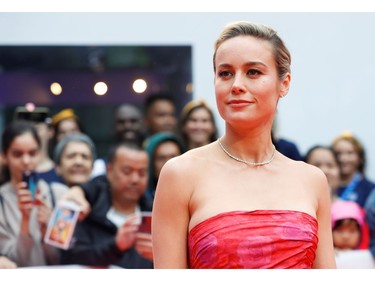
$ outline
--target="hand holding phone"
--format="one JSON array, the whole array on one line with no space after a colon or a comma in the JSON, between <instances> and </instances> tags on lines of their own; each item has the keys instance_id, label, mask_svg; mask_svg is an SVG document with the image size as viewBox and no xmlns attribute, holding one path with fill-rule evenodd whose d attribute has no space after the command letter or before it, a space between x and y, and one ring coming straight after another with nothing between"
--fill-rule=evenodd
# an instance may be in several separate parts
<instances>
[{"instance_id":1,"label":"hand holding phone","mask_svg":"<svg viewBox=\"0 0 375 281\"><path fill-rule=\"evenodd\" d=\"M24 171L22 175L22 181L27 183L27 189L30 190L33 200L35 197L37 189L37 180L36 173L33 171Z\"/></svg>"},{"instance_id":2,"label":"hand holding phone","mask_svg":"<svg viewBox=\"0 0 375 281\"><path fill-rule=\"evenodd\" d=\"M138 229L138 232L145 233L151 233L151 226L152 216L152 212L141 212L141 222Z\"/></svg>"}]
</instances>

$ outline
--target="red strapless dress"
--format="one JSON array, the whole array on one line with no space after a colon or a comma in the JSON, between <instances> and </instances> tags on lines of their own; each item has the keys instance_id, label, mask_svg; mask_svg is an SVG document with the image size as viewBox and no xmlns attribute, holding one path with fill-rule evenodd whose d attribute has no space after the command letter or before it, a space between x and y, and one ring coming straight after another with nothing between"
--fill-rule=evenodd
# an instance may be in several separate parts
<instances>
[{"instance_id":1,"label":"red strapless dress","mask_svg":"<svg viewBox=\"0 0 375 281\"><path fill-rule=\"evenodd\" d=\"M211 269L215 268L232 269L244 268L249 269L290 268L299 269L312 268L318 241L317 233L318 225L317 220L309 214L297 211L281 210L257 210L255 211L234 211L222 213L203 221L191 229L188 236L189 268L196 269Z\"/></svg>"}]
</instances>

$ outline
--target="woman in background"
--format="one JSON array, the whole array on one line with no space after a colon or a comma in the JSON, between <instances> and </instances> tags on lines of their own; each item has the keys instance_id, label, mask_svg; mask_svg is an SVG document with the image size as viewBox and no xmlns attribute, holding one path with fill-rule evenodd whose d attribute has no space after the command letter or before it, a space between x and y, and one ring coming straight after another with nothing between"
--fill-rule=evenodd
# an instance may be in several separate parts
<instances>
[{"instance_id":1,"label":"woman in background","mask_svg":"<svg viewBox=\"0 0 375 281\"><path fill-rule=\"evenodd\" d=\"M67 190L66 186L56 183L52 185L48 185L45 181L41 180L37 181L37 190L35 199L28 188L27 183L23 182L22 175L24 171L34 171L38 163L40 154L41 142L34 126L27 122L19 121L12 123L6 127L2 135L2 156L8 170L8 176L7 180L0 188L0 202L1 206L0 219L0 252L16 263L20 267L50 265L59 263L59 252L57 248L48 245L43 242L43 238L46 231L48 221L54 204Z\"/></svg>"},{"instance_id":2,"label":"woman in background","mask_svg":"<svg viewBox=\"0 0 375 281\"><path fill-rule=\"evenodd\" d=\"M181 141L177 135L173 133L164 132L160 132L155 134L151 136L145 141L144 146L148 154L149 158L148 179L148 183L145 195L151 206L152 206L155 194L157 184L161 169L168 160L181 154L185 152L185 148Z\"/></svg>"},{"instance_id":3,"label":"woman in background","mask_svg":"<svg viewBox=\"0 0 375 281\"><path fill-rule=\"evenodd\" d=\"M340 169L336 153L334 151L331 147L321 145L317 145L310 148L306 154L304 160L307 163L315 166L319 168L323 171L327 178L328 184L331 190L331 201L335 201L338 199L337 192L340 182Z\"/></svg>"},{"instance_id":4,"label":"woman in background","mask_svg":"<svg viewBox=\"0 0 375 281\"><path fill-rule=\"evenodd\" d=\"M340 198L344 200L350 200L356 202L363 208L369 195L375 188L375 184L367 178L365 174L366 160L365 151L363 146L357 138L350 133L343 133L334 139L332 146L337 154L341 173L341 181L337 193Z\"/></svg>"},{"instance_id":5,"label":"woman in background","mask_svg":"<svg viewBox=\"0 0 375 281\"><path fill-rule=\"evenodd\" d=\"M76 185L82 185L88 181L92 172L94 161L96 157L96 150L95 145L88 135L81 133L71 133L62 138L57 145L54 152L54 160L56 164L56 169L57 173L61 178L61 182L70 187Z\"/></svg>"},{"instance_id":6,"label":"woman in background","mask_svg":"<svg viewBox=\"0 0 375 281\"><path fill-rule=\"evenodd\" d=\"M193 100L186 104L182 110L180 118L180 133L185 145L188 150L202 146L208 144L217 140L217 129L213 112L205 102L201 100L197 101Z\"/></svg>"}]
</instances>

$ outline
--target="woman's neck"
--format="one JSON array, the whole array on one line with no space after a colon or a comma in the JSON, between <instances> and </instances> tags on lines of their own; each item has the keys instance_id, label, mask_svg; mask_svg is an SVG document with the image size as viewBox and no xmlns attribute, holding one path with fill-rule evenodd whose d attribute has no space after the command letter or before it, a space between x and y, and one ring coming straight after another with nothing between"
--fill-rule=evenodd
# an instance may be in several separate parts
<instances>
[{"instance_id":1,"label":"woman's neck","mask_svg":"<svg viewBox=\"0 0 375 281\"><path fill-rule=\"evenodd\" d=\"M45 172L50 170L54 168L55 166L54 162L47 156L49 155L42 155L36 169L36 171L41 172Z\"/></svg>"}]
</instances>

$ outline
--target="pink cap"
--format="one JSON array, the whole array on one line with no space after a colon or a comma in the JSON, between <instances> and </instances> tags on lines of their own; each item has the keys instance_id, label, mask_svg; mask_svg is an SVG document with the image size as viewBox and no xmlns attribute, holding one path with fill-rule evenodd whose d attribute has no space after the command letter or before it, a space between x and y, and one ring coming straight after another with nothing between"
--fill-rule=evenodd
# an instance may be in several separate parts
<instances>
[{"instance_id":1,"label":"pink cap","mask_svg":"<svg viewBox=\"0 0 375 281\"><path fill-rule=\"evenodd\" d=\"M339 220L351 218L351 219L355 219L359 224L362 227L364 223L364 213L361 207L356 202L352 201L335 201L331 206L331 220L332 228L334 227L335 223Z\"/></svg>"}]
</instances>

